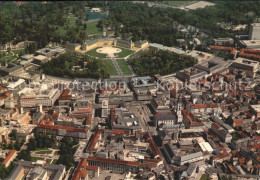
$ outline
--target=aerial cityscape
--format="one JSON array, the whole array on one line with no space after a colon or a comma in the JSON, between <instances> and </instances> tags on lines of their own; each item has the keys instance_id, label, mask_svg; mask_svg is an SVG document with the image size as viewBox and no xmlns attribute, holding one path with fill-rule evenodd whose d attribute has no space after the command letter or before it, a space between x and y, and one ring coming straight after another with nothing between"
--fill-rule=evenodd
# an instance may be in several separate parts
<instances>
[{"instance_id":1,"label":"aerial cityscape","mask_svg":"<svg viewBox=\"0 0 260 180\"><path fill-rule=\"evenodd\" d=\"M0 1L0 179L7 180L231 180L260 180L260 1L198 1L185 0L177 1Z\"/></svg>"}]
</instances>

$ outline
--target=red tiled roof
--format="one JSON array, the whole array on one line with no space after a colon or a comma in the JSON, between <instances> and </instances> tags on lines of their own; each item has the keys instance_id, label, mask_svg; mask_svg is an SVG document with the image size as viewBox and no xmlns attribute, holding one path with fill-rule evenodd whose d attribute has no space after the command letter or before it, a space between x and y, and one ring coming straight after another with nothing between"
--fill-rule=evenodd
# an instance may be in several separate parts
<instances>
[{"instance_id":1,"label":"red tiled roof","mask_svg":"<svg viewBox=\"0 0 260 180\"><path fill-rule=\"evenodd\" d=\"M229 51L231 55L232 54L235 54L236 50L236 49L232 47L218 46L212 46L214 45L210 46L210 49L220 50Z\"/></svg>"},{"instance_id":2,"label":"red tiled roof","mask_svg":"<svg viewBox=\"0 0 260 180\"><path fill-rule=\"evenodd\" d=\"M230 164L227 164L227 165L230 170L230 171L234 173L235 172L233 168Z\"/></svg>"},{"instance_id":3,"label":"red tiled roof","mask_svg":"<svg viewBox=\"0 0 260 180\"><path fill-rule=\"evenodd\" d=\"M208 106L205 104L194 104L194 106L193 104L191 108L197 109L206 108Z\"/></svg>"},{"instance_id":4,"label":"red tiled roof","mask_svg":"<svg viewBox=\"0 0 260 180\"><path fill-rule=\"evenodd\" d=\"M88 103L88 107L84 108L79 108L78 110L70 112L73 114L78 114L87 112L91 112L92 110L92 104L90 103Z\"/></svg>"},{"instance_id":5,"label":"red tiled roof","mask_svg":"<svg viewBox=\"0 0 260 180\"><path fill-rule=\"evenodd\" d=\"M78 180L82 178L86 178L86 177L88 173L86 170L83 170L80 168L85 167L87 166L87 162L86 159L81 159L81 160L78 165L73 175L72 180Z\"/></svg>"},{"instance_id":6,"label":"red tiled roof","mask_svg":"<svg viewBox=\"0 0 260 180\"><path fill-rule=\"evenodd\" d=\"M149 144L153 154L156 156L156 155L160 156L160 153L157 146L155 144L153 140L148 132L147 131L144 135L144 136L146 139L146 140Z\"/></svg>"},{"instance_id":7,"label":"red tiled roof","mask_svg":"<svg viewBox=\"0 0 260 180\"><path fill-rule=\"evenodd\" d=\"M2 165L6 165L9 161L14 155L16 152L15 150L9 150L8 153L7 157L5 159L2 163Z\"/></svg>"},{"instance_id":8,"label":"red tiled roof","mask_svg":"<svg viewBox=\"0 0 260 180\"><path fill-rule=\"evenodd\" d=\"M97 142L98 141L101 134L102 132L103 134L103 129L97 129L90 143L89 142L88 151L96 151L95 146Z\"/></svg>"},{"instance_id":9,"label":"red tiled roof","mask_svg":"<svg viewBox=\"0 0 260 180\"><path fill-rule=\"evenodd\" d=\"M88 171L86 170L93 170L98 171L99 167L97 166L88 166L87 160L83 158L82 158L77 167L73 175L72 180L80 180L81 178L85 179L88 174Z\"/></svg>"},{"instance_id":10,"label":"red tiled roof","mask_svg":"<svg viewBox=\"0 0 260 180\"><path fill-rule=\"evenodd\" d=\"M140 163L138 162L125 161L112 159L102 158L90 156L86 159L89 161L89 160L94 161L105 162L109 163L120 164L134 166L140 166Z\"/></svg>"},{"instance_id":11,"label":"red tiled roof","mask_svg":"<svg viewBox=\"0 0 260 180\"><path fill-rule=\"evenodd\" d=\"M204 124L189 111L187 110L182 110L182 113L185 118L187 118L190 123L191 126L199 126Z\"/></svg>"},{"instance_id":12,"label":"red tiled roof","mask_svg":"<svg viewBox=\"0 0 260 180\"><path fill-rule=\"evenodd\" d=\"M43 120L38 124L37 128L52 129L57 130L62 129L72 132L81 132L85 133L87 131L83 129L74 128L66 126L56 125L52 125L52 121L48 122L48 120Z\"/></svg>"},{"instance_id":13,"label":"red tiled roof","mask_svg":"<svg viewBox=\"0 0 260 180\"><path fill-rule=\"evenodd\" d=\"M21 101L35 101L35 99L33 98L22 98Z\"/></svg>"},{"instance_id":14,"label":"red tiled roof","mask_svg":"<svg viewBox=\"0 0 260 180\"><path fill-rule=\"evenodd\" d=\"M123 134L129 134L129 131L127 130L123 130L113 129L112 132L112 134L122 135Z\"/></svg>"},{"instance_id":15,"label":"red tiled roof","mask_svg":"<svg viewBox=\"0 0 260 180\"><path fill-rule=\"evenodd\" d=\"M72 95L69 95L70 91L69 89L65 89L59 97L58 100L67 99L71 99Z\"/></svg>"},{"instance_id":16,"label":"red tiled roof","mask_svg":"<svg viewBox=\"0 0 260 180\"><path fill-rule=\"evenodd\" d=\"M214 122L213 124L212 122L212 127L216 128L217 129L221 128L218 124Z\"/></svg>"},{"instance_id":17,"label":"red tiled roof","mask_svg":"<svg viewBox=\"0 0 260 180\"><path fill-rule=\"evenodd\" d=\"M224 153L216 155L216 159L223 159L229 157L230 157L229 153ZM231 155L232 157L232 154Z\"/></svg>"},{"instance_id":18,"label":"red tiled roof","mask_svg":"<svg viewBox=\"0 0 260 180\"><path fill-rule=\"evenodd\" d=\"M245 159L242 157L241 157L238 159L240 164L244 164L245 163Z\"/></svg>"},{"instance_id":19,"label":"red tiled roof","mask_svg":"<svg viewBox=\"0 0 260 180\"><path fill-rule=\"evenodd\" d=\"M218 106L218 104L214 103L215 104L210 104L209 107L212 108L217 108Z\"/></svg>"},{"instance_id":20,"label":"red tiled roof","mask_svg":"<svg viewBox=\"0 0 260 180\"><path fill-rule=\"evenodd\" d=\"M234 119L233 121L233 125L234 127L238 127L242 125L243 123L243 119L241 118L237 119Z\"/></svg>"},{"instance_id":21,"label":"red tiled roof","mask_svg":"<svg viewBox=\"0 0 260 180\"><path fill-rule=\"evenodd\" d=\"M54 125L54 122L52 121L46 120L42 120L40 123L40 124L45 125Z\"/></svg>"},{"instance_id":22,"label":"red tiled roof","mask_svg":"<svg viewBox=\"0 0 260 180\"><path fill-rule=\"evenodd\" d=\"M249 49L241 49L239 53L240 56L243 57L256 59L260 59L260 51L259 50Z\"/></svg>"}]
</instances>

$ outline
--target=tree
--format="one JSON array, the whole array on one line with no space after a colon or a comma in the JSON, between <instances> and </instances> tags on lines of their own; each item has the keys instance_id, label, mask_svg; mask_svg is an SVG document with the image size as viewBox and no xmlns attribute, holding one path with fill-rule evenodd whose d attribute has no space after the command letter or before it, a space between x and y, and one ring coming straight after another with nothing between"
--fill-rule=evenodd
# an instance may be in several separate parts
<instances>
[{"instance_id":1,"label":"tree","mask_svg":"<svg viewBox=\"0 0 260 180\"><path fill-rule=\"evenodd\" d=\"M185 44L183 45L182 46L182 50L186 52L187 48Z\"/></svg>"},{"instance_id":2,"label":"tree","mask_svg":"<svg viewBox=\"0 0 260 180\"><path fill-rule=\"evenodd\" d=\"M85 31L87 29L87 25L88 24L84 23L83 28Z\"/></svg>"},{"instance_id":3,"label":"tree","mask_svg":"<svg viewBox=\"0 0 260 180\"><path fill-rule=\"evenodd\" d=\"M20 150L20 154L19 152L17 156L18 159L22 159L27 161L31 161L31 158L30 151L26 150L22 150L21 152Z\"/></svg>"},{"instance_id":4,"label":"tree","mask_svg":"<svg viewBox=\"0 0 260 180\"><path fill-rule=\"evenodd\" d=\"M194 46L193 44L188 44L188 50L193 50Z\"/></svg>"},{"instance_id":5,"label":"tree","mask_svg":"<svg viewBox=\"0 0 260 180\"><path fill-rule=\"evenodd\" d=\"M11 133L10 132L9 136L11 139L12 140L16 140L16 138L17 130L15 129L13 129Z\"/></svg>"},{"instance_id":6,"label":"tree","mask_svg":"<svg viewBox=\"0 0 260 180\"><path fill-rule=\"evenodd\" d=\"M31 151L35 150L37 147L37 146L36 142L34 138L31 138L29 141L28 145L28 149Z\"/></svg>"}]
</instances>

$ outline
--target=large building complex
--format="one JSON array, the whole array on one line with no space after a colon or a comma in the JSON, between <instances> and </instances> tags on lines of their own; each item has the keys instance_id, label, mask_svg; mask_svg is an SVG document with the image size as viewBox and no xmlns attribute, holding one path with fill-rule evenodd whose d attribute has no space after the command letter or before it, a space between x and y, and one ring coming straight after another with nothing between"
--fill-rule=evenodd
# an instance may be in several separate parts
<instances>
[{"instance_id":1,"label":"large building complex","mask_svg":"<svg viewBox=\"0 0 260 180\"><path fill-rule=\"evenodd\" d=\"M32 89L28 88L26 92L21 95L20 103L22 107L35 107L39 105L46 106L52 106L56 100L57 100L60 95L60 90L58 89L53 89L45 90L42 92L38 89Z\"/></svg>"}]
</instances>

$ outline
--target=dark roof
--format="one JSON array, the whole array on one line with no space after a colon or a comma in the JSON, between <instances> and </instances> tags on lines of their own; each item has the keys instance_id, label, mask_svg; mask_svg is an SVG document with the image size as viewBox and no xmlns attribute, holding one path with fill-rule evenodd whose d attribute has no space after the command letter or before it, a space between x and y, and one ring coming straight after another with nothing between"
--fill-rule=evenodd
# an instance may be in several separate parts
<instances>
[{"instance_id":1,"label":"dark roof","mask_svg":"<svg viewBox=\"0 0 260 180\"><path fill-rule=\"evenodd\" d=\"M71 47L75 47L74 48L78 46L79 46L81 45L77 43L73 43L67 42L66 45Z\"/></svg>"},{"instance_id":2,"label":"dark roof","mask_svg":"<svg viewBox=\"0 0 260 180\"><path fill-rule=\"evenodd\" d=\"M141 45L149 41L145 40L141 40L143 41L136 41L135 44L137 44Z\"/></svg>"},{"instance_id":3,"label":"dark roof","mask_svg":"<svg viewBox=\"0 0 260 180\"><path fill-rule=\"evenodd\" d=\"M6 72L9 73L10 73L17 70L21 68L23 68L23 66L19 65L14 65L16 64L9 63L8 66L10 67L2 67L0 68L1 70Z\"/></svg>"},{"instance_id":4,"label":"dark roof","mask_svg":"<svg viewBox=\"0 0 260 180\"><path fill-rule=\"evenodd\" d=\"M176 116L171 113L161 113L154 116L154 118L155 121L160 121L175 120L176 118Z\"/></svg>"},{"instance_id":5,"label":"dark roof","mask_svg":"<svg viewBox=\"0 0 260 180\"><path fill-rule=\"evenodd\" d=\"M121 43L130 45L131 43L131 41L119 39L116 39L118 40L116 41Z\"/></svg>"}]
</instances>

